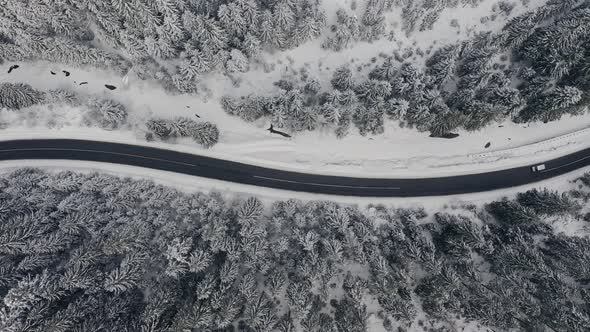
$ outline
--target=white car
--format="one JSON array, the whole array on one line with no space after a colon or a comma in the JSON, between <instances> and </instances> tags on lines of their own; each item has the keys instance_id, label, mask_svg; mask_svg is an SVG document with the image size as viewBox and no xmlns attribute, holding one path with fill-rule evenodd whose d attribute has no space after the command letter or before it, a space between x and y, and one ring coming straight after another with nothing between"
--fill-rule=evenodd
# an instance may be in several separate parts
<instances>
[{"instance_id":1,"label":"white car","mask_svg":"<svg viewBox=\"0 0 590 332\"><path fill-rule=\"evenodd\" d=\"M541 164L537 165L531 167L532 172L536 172L545 170L546 168L545 164Z\"/></svg>"}]
</instances>

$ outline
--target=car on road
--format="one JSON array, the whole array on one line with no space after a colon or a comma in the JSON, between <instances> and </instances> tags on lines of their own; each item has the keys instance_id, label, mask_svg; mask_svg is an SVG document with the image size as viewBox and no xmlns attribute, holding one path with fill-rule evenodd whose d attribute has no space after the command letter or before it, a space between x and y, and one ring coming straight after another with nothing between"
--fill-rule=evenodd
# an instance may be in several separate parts
<instances>
[{"instance_id":1,"label":"car on road","mask_svg":"<svg viewBox=\"0 0 590 332\"><path fill-rule=\"evenodd\" d=\"M541 164L537 165L531 167L532 172L536 172L545 170L546 168L545 164Z\"/></svg>"}]
</instances>

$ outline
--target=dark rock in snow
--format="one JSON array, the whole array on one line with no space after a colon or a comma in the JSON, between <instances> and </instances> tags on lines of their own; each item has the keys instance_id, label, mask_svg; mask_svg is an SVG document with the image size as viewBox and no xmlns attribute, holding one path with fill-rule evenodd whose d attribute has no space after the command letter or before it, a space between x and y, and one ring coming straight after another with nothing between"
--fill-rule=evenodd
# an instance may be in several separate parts
<instances>
[{"instance_id":1,"label":"dark rock in snow","mask_svg":"<svg viewBox=\"0 0 590 332\"><path fill-rule=\"evenodd\" d=\"M446 134L439 135L435 135L431 134L430 137L440 138L451 139L455 138L459 136L459 134L455 133L444 133Z\"/></svg>"},{"instance_id":2,"label":"dark rock in snow","mask_svg":"<svg viewBox=\"0 0 590 332\"><path fill-rule=\"evenodd\" d=\"M49 72L53 75L56 75L56 73L52 71Z\"/></svg>"},{"instance_id":3,"label":"dark rock in snow","mask_svg":"<svg viewBox=\"0 0 590 332\"><path fill-rule=\"evenodd\" d=\"M488 142L485 146L486 149L490 147L491 146L491 142Z\"/></svg>"},{"instance_id":4,"label":"dark rock in snow","mask_svg":"<svg viewBox=\"0 0 590 332\"><path fill-rule=\"evenodd\" d=\"M19 65L13 65L9 68L8 73L9 74L15 69L19 68Z\"/></svg>"},{"instance_id":5,"label":"dark rock in snow","mask_svg":"<svg viewBox=\"0 0 590 332\"><path fill-rule=\"evenodd\" d=\"M62 70L62 72L66 75L64 76L69 77L70 76L70 72L65 70Z\"/></svg>"},{"instance_id":6,"label":"dark rock in snow","mask_svg":"<svg viewBox=\"0 0 590 332\"><path fill-rule=\"evenodd\" d=\"M118 88L117 87L112 85L106 84L105 83L105 87L110 90L114 90Z\"/></svg>"},{"instance_id":7,"label":"dark rock in snow","mask_svg":"<svg viewBox=\"0 0 590 332\"><path fill-rule=\"evenodd\" d=\"M278 134L284 137L289 138L292 136L288 134L281 131L275 130L272 124L271 123L270 128L266 129L268 130L272 133L274 134Z\"/></svg>"}]
</instances>

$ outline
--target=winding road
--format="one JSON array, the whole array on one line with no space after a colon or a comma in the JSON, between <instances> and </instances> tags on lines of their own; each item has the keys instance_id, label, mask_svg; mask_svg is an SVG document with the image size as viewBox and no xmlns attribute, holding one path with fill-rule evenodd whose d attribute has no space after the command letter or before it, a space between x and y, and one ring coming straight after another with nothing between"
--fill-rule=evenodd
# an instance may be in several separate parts
<instances>
[{"instance_id":1,"label":"winding road","mask_svg":"<svg viewBox=\"0 0 590 332\"><path fill-rule=\"evenodd\" d=\"M112 163L128 165L173 172L238 183L287 190L323 194L370 197L411 197L462 194L486 191L517 186L536 182L567 173L590 164L590 148L545 162L546 169L538 172L531 172L531 165L484 173L443 177L405 179L342 177L301 173L261 167L169 150L142 146L95 141L60 139L24 140L0 141L0 160L27 160L44 159L75 160Z\"/></svg>"}]
</instances>

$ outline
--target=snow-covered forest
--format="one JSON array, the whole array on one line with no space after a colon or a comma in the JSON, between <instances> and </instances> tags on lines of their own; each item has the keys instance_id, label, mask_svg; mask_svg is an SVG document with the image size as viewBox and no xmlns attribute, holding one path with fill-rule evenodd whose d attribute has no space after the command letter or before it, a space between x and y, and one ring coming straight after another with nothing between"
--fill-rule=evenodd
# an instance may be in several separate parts
<instances>
[{"instance_id":1,"label":"snow-covered forest","mask_svg":"<svg viewBox=\"0 0 590 332\"><path fill-rule=\"evenodd\" d=\"M223 107L229 113L250 121L266 116L276 125L293 131L312 130L322 127L333 128L338 137L346 136L352 123L362 135L383 133L385 119L399 120L401 125L430 132L432 136L441 137L459 129L474 131L510 117L515 122L541 121L545 122L558 120L565 114L581 115L587 113L590 70L590 10L588 1L565 1L557 0L513 18L497 33L481 33L468 40L440 47L433 52L418 49L390 54L381 53L368 64L372 69L365 75L354 74L363 70L363 64L349 64L336 68L333 72L330 86L323 89L318 82L304 71L275 83L281 90L276 94L269 96L250 95L239 97L228 97L223 100ZM337 38L328 41L329 48L340 49L363 34L355 17L347 17L344 12L338 12L338 22L335 27ZM424 59L424 66L419 66L410 59L417 56Z\"/></svg>"},{"instance_id":2,"label":"snow-covered forest","mask_svg":"<svg viewBox=\"0 0 590 332\"><path fill-rule=\"evenodd\" d=\"M450 10L482 6L483 1L467 0L426 1L376 0L357 1L313 0L215 0L161 0L150 2L135 0L99 0L87 1L20 0L4 1L0 7L0 63L43 60L68 66L103 68L126 77L158 82L171 93L188 93L210 98L210 84L221 75L236 85L236 91L214 97L228 113L250 122L262 119L291 134L301 131L327 130L342 138L353 129L363 135L380 135L387 120L437 136L446 136L457 130L475 131L508 118L518 123L556 121L564 115L586 114L588 102L590 19L588 2L579 0L519 1L498 1L480 21L482 26L496 21L499 28L468 32L468 37L446 44L431 43L428 47L402 45L401 40L429 30ZM274 53L302 48L317 41L326 52L342 53L365 42L370 61L357 62L353 59L337 67L324 69L320 77L309 65L298 67L272 58ZM191 137L206 147L214 145L220 132L210 123L160 116L142 122L149 138ZM280 72L273 91L240 93L240 84L256 85L256 76L247 76L252 67L268 72ZM101 111L96 121L102 127L114 129L125 119L119 110L114 112ZM12 95L24 106L32 104L30 93ZM384 43L401 46L397 50L385 52L379 48ZM461 35L461 22L454 18L449 25ZM0 100L0 107L13 108L15 101Z\"/></svg>"},{"instance_id":3,"label":"snow-covered forest","mask_svg":"<svg viewBox=\"0 0 590 332\"><path fill-rule=\"evenodd\" d=\"M361 208L324 201L279 201L264 203L255 197L230 197L219 194L186 193L145 180L124 179L98 173L50 172L33 169L19 169L0 177L0 331L244 331L454 331L469 330L586 331L590 323L590 257L589 224L590 173L576 180L576 190L560 193L544 189L532 190L482 205L456 204L431 214L420 208L407 209L376 205ZM575 232L563 226L569 223L580 226Z\"/></svg>"},{"instance_id":4,"label":"snow-covered forest","mask_svg":"<svg viewBox=\"0 0 590 332\"><path fill-rule=\"evenodd\" d=\"M100 139L175 149L163 143L194 144L196 150L180 146L179 150L258 165L312 172L351 172L358 176L427 176L506 167L588 147L588 107L590 103L590 0L0 0L0 139L29 138L41 127L54 139L64 126L83 139L86 130ZM561 192L539 188L494 201L453 203L439 208L379 205L355 206L326 201L272 200L224 193L189 193L148 181L101 174L24 168L0 175L0 332L80 332L232 332L589 331L590 322L590 172L575 180L575 187ZM23 131L3 135L13 126ZM394 130L386 141L386 128Z\"/></svg>"}]
</instances>

